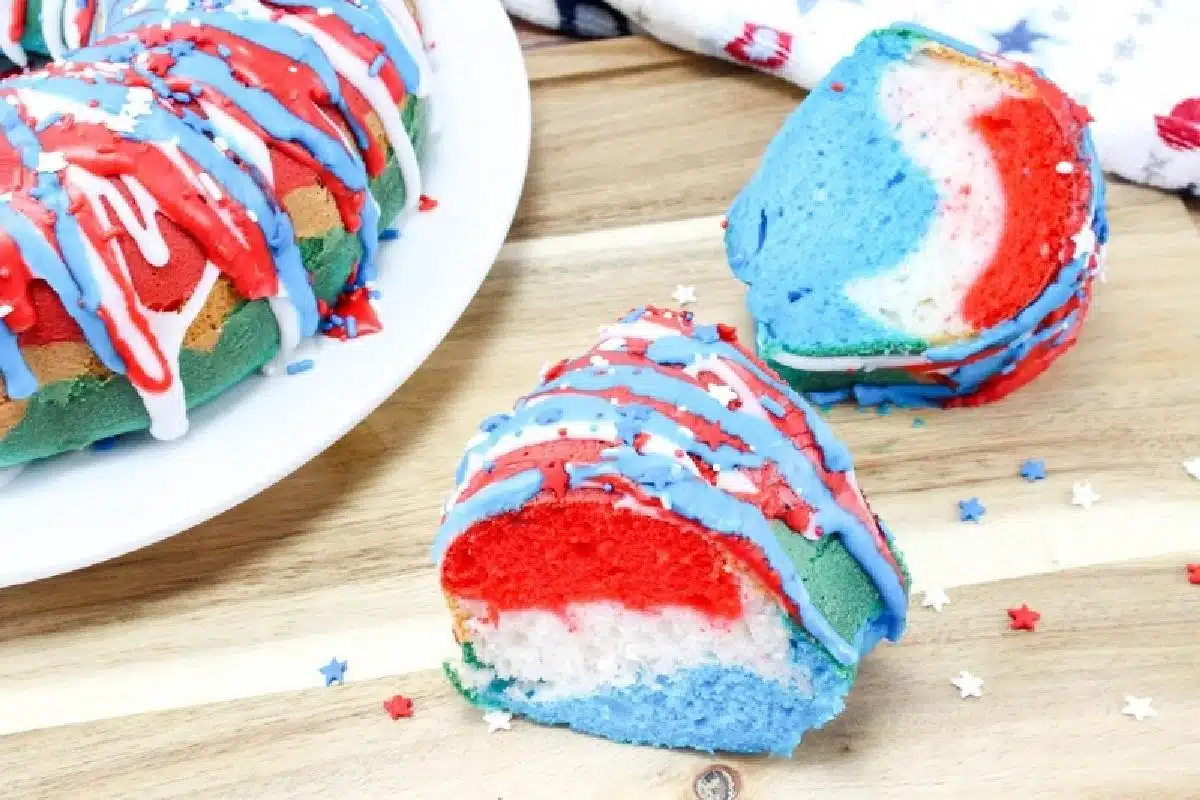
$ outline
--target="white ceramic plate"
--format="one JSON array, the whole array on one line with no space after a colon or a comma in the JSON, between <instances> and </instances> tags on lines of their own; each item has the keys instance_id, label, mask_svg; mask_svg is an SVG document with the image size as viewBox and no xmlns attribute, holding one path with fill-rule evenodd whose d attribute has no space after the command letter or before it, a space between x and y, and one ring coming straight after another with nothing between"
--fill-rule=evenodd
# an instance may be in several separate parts
<instances>
[{"instance_id":1,"label":"white ceramic plate","mask_svg":"<svg viewBox=\"0 0 1200 800\"><path fill-rule=\"evenodd\" d=\"M319 454L378 407L430 354L460 316L488 273L510 226L523 185L530 147L530 106L527 77L515 35L497 0L474 0L470 13L456 12L457 3L424 2L426 37L437 44L431 55L436 78L430 103L436 131L424 168L425 192L440 202L434 212L414 214L404 222L402 238L381 248L378 309L384 332L347 343L324 339L305 344L296 359L313 358L313 370L293 376L253 377L208 406L192 411L189 435L173 442L159 442L135 435L105 452L86 451L51 459L28 468L0 490L0 588L73 570L135 550L192 527L264 490Z\"/></svg>"}]
</instances>

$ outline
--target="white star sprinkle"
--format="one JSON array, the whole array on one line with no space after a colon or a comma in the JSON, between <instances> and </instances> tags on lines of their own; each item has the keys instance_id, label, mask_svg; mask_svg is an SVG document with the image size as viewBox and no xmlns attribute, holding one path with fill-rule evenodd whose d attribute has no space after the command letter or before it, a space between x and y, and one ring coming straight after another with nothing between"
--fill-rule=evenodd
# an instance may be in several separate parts
<instances>
[{"instance_id":1,"label":"white star sprinkle","mask_svg":"<svg viewBox=\"0 0 1200 800\"><path fill-rule=\"evenodd\" d=\"M1125 705L1121 713L1125 715L1134 717L1137 721L1141 721L1149 717L1157 716L1157 711L1151 707L1152 698L1148 697L1137 697L1130 695L1125 695Z\"/></svg>"},{"instance_id":2,"label":"white star sprinkle","mask_svg":"<svg viewBox=\"0 0 1200 800\"><path fill-rule=\"evenodd\" d=\"M13 307L9 305L0 305L0 319L3 319L14 311Z\"/></svg>"},{"instance_id":3,"label":"white star sprinkle","mask_svg":"<svg viewBox=\"0 0 1200 800\"><path fill-rule=\"evenodd\" d=\"M707 393L726 407L733 401L738 399L737 393L730 387L724 384L713 383L706 389Z\"/></svg>"},{"instance_id":4,"label":"white star sprinkle","mask_svg":"<svg viewBox=\"0 0 1200 800\"><path fill-rule=\"evenodd\" d=\"M1189 475L1198 480L1200 480L1200 457L1196 457L1183 462L1183 466Z\"/></svg>"},{"instance_id":5,"label":"white star sprinkle","mask_svg":"<svg viewBox=\"0 0 1200 800\"><path fill-rule=\"evenodd\" d=\"M1072 504L1083 507L1086 510L1090 510L1096 501L1101 499L1099 494L1095 491L1089 481L1076 481L1072 487Z\"/></svg>"},{"instance_id":6,"label":"white star sprinkle","mask_svg":"<svg viewBox=\"0 0 1200 800\"><path fill-rule=\"evenodd\" d=\"M960 699L966 699L970 697L982 698L982 688L984 681L978 677L971 675L968 671L962 670L957 677L951 679L951 683L960 691Z\"/></svg>"},{"instance_id":7,"label":"white star sprinkle","mask_svg":"<svg viewBox=\"0 0 1200 800\"><path fill-rule=\"evenodd\" d=\"M538 378L539 383L544 383L548 374L552 367L552 363L549 361L544 361L539 369Z\"/></svg>"},{"instance_id":8,"label":"white star sprinkle","mask_svg":"<svg viewBox=\"0 0 1200 800\"><path fill-rule=\"evenodd\" d=\"M594 355L590 357L589 362L593 367L608 367L610 362L602 356Z\"/></svg>"},{"instance_id":9,"label":"white star sprinkle","mask_svg":"<svg viewBox=\"0 0 1200 800\"><path fill-rule=\"evenodd\" d=\"M941 613L944 606L952 602L942 587L931 587L925 590L923 599L920 606L924 607L933 608L936 612Z\"/></svg>"},{"instance_id":10,"label":"white star sprinkle","mask_svg":"<svg viewBox=\"0 0 1200 800\"><path fill-rule=\"evenodd\" d=\"M1073 173L1075 169L1075 165L1068 161L1059 161L1056 166L1056 172L1065 175Z\"/></svg>"},{"instance_id":11,"label":"white star sprinkle","mask_svg":"<svg viewBox=\"0 0 1200 800\"><path fill-rule=\"evenodd\" d=\"M501 730L511 730L511 726L512 714L506 711L496 710L484 714L483 718L488 727L489 733L494 733Z\"/></svg>"},{"instance_id":12,"label":"white star sprinkle","mask_svg":"<svg viewBox=\"0 0 1200 800\"><path fill-rule=\"evenodd\" d=\"M695 286L677 285L672 297L679 305L684 306L697 302Z\"/></svg>"}]
</instances>

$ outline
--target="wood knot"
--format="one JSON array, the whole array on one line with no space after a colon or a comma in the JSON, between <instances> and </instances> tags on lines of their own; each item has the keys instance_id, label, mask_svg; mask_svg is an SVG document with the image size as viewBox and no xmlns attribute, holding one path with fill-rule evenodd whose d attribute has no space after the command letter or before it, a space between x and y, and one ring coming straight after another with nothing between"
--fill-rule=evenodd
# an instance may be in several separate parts
<instances>
[{"instance_id":1,"label":"wood knot","mask_svg":"<svg viewBox=\"0 0 1200 800\"><path fill-rule=\"evenodd\" d=\"M735 800L740 796L741 788L741 781L739 773L731 766L719 764L714 764L701 771L696 777L693 784L696 800Z\"/></svg>"}]
</instances>

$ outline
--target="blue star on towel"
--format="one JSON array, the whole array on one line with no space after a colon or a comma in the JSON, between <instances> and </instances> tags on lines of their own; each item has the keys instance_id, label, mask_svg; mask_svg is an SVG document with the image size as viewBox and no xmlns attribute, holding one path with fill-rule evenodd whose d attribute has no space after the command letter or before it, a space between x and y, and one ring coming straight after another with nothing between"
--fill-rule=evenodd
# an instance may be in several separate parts
<instances>
[{"instance_id":1,"label":"blue star on towel","mask_svg":"<svg viewBox=\"0 0 1200 800\"><path fill-rule=\"evenodd\" d=\"M1053 38L1031 28L1027 19L1020 19L1010 30L991 33L998 43L996 52L1002 55L1012 52L1033 53L1033 45L1040 40Z\"/></svg>"},{"instance_id":2,"label":"blue star on towel","mask_svg":"<svg viewBox=\"0 0 1200 800\"><path fill-rule=\"evenodd\" d=\"M979 522L986 510L976 497L968 500L962 500L958 502L959 518L961 522Z\"/></svg>"},{"instance_id":3,"label":"blue star on towel","mask_svg":"<svg viewBox=\"0 0 1200 800\"><path fill-rule=\"evenodd\" d=\"M1041 480L1046 477L1045 466L1044 460L1040 459L1028 459L1021 465L1019 473L1022 477L1031 482Z\"/></svg>"},{"instance_id":4,"label":"blue star on towel","mask_svg":"<svg viewBox=\"0 0 1200 800\"><path fill-rule=\"evenodd\" d=\"M325 686L329 686L335 683L344 684L344 677L348 664L346 660L340 661L334 656L329 663L321 667L318 671L325 677Z\"/></svg>"}]
</instances>

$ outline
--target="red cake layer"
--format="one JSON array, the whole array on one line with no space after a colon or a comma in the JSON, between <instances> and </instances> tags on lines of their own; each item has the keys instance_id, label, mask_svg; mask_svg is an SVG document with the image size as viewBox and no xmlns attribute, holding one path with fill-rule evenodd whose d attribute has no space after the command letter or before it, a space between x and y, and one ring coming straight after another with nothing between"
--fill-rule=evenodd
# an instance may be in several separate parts
<instances>
[{"instance_id":1,"label":"red cake layer","mask_svg":"<svg viewBox=\"0 0 1200 800\"><path fill-rule=\"evenodd\" d=\"M1077 106L1060 93L1048 94L1043 80L1035 79L1040 92L1029 98L1008 98L973 120L973 126L985 140L996 161L1008 207L1000 222L1003 226L1000 242L991 261L963 300L963 318L979 331L1016 317L1049 284L1074 253L1071 238L1085 222L1090 185L1089 166L1078 156L1081 127L1075 116ZM1071 164L1073 171L1064 175L1058 171L1059 163Z\"/></svg>"},{"instance_id":2,"label":"red cake layer","mask_svg":"<svg viewBox=\"0 0 1200 800\"><path fill-rule=\"evenodd\" d=\"M516 512L484 520L456 539L447 552L442 567L443 589L458 598L487 602L492 612L522 609L562 610L568 604L611 600L631 609L649 610L666 606L690 607L716 618L735 619L742 611L735 574L725 570L727 552L715 543L713 535L685 519L659 520L612 506L610 494L594 491L590 498L575 493L571 503L534 502Z\"/></svg>"}]
</instances>

